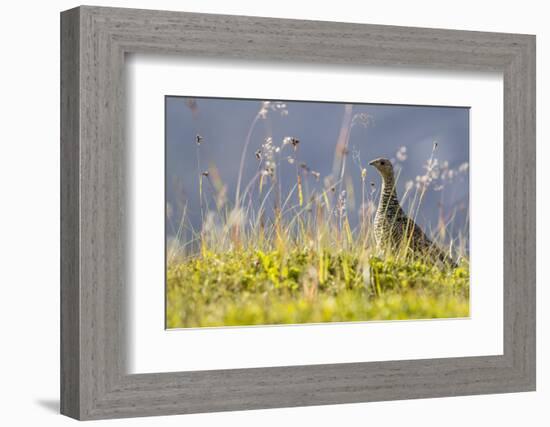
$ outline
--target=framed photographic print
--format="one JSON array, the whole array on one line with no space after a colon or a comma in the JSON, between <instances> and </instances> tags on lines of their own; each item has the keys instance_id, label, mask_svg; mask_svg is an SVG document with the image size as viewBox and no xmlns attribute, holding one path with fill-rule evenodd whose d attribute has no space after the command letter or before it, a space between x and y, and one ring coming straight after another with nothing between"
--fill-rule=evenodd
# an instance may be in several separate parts
<instances>
[{"instance_id":1,"label":"framed photographic print","mask_svg":"<svg viewBox=\"0 0 550 427\"><path fill-rule=\"evenodd\" d=\"M167 96L166 101L166 250L166 328L257 325L430 318L469 317L468 230L469 200L469 108L333 103L327 102L202 98ZM443 145L435 139L445 140L444 160L439 160ZM381 179L376 183L375 170Z\"/></svg>"},{"instance_id":2,"label":"framed photographic print","mask_svg":"<svg viewBox=\"0 0 550 427\"><path fill-rule=\"evenodd\" d=\"M535 390L535 36L82 6L61 14L61 134L62 177L61 390L62 413L79 420L296 406Z\"/></svg>"}]
</instances>

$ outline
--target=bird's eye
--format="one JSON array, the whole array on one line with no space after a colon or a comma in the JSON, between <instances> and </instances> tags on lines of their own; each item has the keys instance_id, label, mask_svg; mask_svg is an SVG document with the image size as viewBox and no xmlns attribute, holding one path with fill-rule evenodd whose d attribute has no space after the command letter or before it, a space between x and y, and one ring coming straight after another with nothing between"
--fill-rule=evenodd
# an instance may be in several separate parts
<instances>
[{"instance_id":1,"label":"bird's eye","mask_svg":"<svg viewBox=\"0 0 550 427\"><path fill-rule=\"evenodd\" d=\"M384 163L386 162L382 161L379 163L383 166L386 164Z\"/></svg>"}]
</instances>

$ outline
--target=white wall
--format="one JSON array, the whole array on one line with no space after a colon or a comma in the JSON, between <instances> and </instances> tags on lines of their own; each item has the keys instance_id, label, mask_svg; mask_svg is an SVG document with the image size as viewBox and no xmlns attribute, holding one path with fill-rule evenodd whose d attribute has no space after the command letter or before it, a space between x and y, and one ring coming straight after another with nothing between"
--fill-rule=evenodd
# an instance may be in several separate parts
<instances>
[{"instance_id":1,"label":"white wall","mask_svg":"<svg viewBox=\"0 0 550 427\"><path fill-rule=\"evenodd\" d=\"M0 67L0 126L3 136L0 141L0 311L2 330L0 361L4 368L0 378L1 421L3 425L66 425L72 421L58 415L59 296L59 11L76 6L78 2L57 0L46 2L31 1L3 2L1 27L2 63ZM343 0L336 2L263 1L259 0L117 1L96 1L100 5L311 19L493 31L532 33L537 34L538 76L538 169L539 267L548 257L548 247L541 242L550 236L542 218L549 216L550 191L545 183L550 179L550 173L544 162L550 160L548 144L549 128L543 119L550 115L548 80L550 73L550 29L543 1L525 0L520 2L465 0L450 2L420 0L392 2L388 1L366 2ZM306 425L327 426L345 423L369 425L449 426L482 425L515 426L520 425L541 426L550 424L550 373L547 362L550 337L547 327L549 311L542 308L550 303L549 292L545 287L550 275L538 267L538 393L528 393L285 409L111 421L110 425L176 425L199 426Z\"/></svg>"}]
</instances>

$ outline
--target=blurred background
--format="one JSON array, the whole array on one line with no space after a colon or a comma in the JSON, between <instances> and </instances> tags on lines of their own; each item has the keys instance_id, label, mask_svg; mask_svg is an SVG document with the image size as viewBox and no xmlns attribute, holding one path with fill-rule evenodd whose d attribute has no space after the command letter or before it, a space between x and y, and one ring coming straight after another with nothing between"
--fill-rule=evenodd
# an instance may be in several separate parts
<instances>
[{"instance_id":1,"label":"blurred background","mask_svg":"<svg viewBox=\"0 0 550 427\"><path fill-rule=\"evenodd\" d=\"M469 238L469 107L457 107L329 103L280 100L274 101L166 96L166 167L167 239L173 236L184 207L193 230L201 230L200 190L203 198L211 198L210 204L214 206L212 180L212 170L225 186L228 205L234 204L240 163L247 138L249 142L244 155L241 192L262 169L266 159L263 146L268 138L272 138L271 147L278 148L276 173L282 189L283 200L296 183L297 167L303 175L305 195L320 192L336 183L337 193L346 189L348 219L352 227L359 222L362 200L362 178L366 183L367 199L377 203L381 179L368 162L374 158L385 157L392 160L399 175L397 187L399 199L408 191L404 204L405 209L420 189L427 187L415 220L430 234L446 223L446 238ZM346 156L344 175L340 185L341 168L337 167L339 156ZM295 150L292 143L283 144L285 136L300 140ZM199 188L201 173L209 171L210 177L204 177L203 188ZM252 197L253 203L259 203L261 197Z\"/></svg>"}]
</instances>

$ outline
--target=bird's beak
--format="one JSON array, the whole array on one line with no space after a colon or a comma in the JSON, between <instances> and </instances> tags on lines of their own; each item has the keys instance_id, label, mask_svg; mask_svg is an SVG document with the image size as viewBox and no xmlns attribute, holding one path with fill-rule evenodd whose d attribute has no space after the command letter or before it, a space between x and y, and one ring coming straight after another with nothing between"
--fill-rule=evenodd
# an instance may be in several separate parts
<instances>
[{"instance_id":1,"label":"bird's beak","mask_svg":"<svg viewBox=\"0 0 550 427\"><path fill-rule=\"evenodd\" d=\"M373 160L368 163L368 164L372 166L374 166L374 165L376 162L376 160Z\"/></svg>"}]
</instances>

